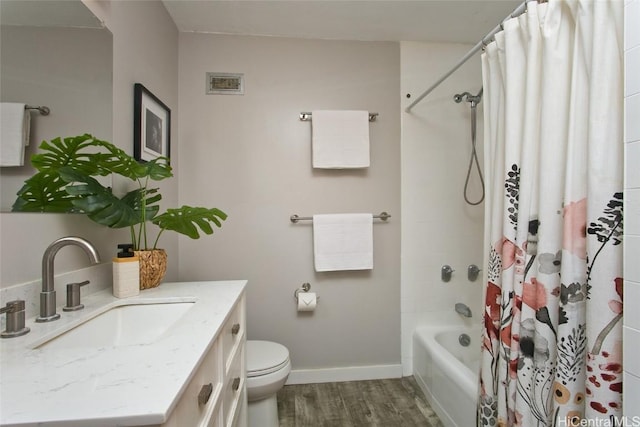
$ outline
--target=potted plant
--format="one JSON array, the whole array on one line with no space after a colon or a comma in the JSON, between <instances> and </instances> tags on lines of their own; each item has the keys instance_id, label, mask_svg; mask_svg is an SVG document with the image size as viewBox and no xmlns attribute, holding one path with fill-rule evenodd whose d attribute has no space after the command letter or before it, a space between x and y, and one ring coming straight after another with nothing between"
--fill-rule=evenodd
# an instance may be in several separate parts
<instances>
[{"instance_id":1,"label":"potted plant","mask_svg":"<svg viewBox=\"0 0 640 427\"><path fill-rule=\"evenodd\" d=\"M157 247L160 236L167 230L175 231L194 239L200 238L200 231L206 234L213 234L212 224L220 228L227 215L219 209L187 206L169 209L159 215L159 203L162 197L157 188L149 187L151 181L159 181L173 176L167 157L161 157L142 164L111 143L96 138L89 134L79 136L54 139L42 142L39 153L32 156L31 162L37 170L36 174L29 178L18 192L12 210L24 212L56 212L83 213L94 222L112 228L130 227L133 248L140 257L141 273L141 289L158 286L166 270L166 253ZM99 178L114 174L136 182L136 188L119 197L113 193L112 188L101 183ZM161 229L152 245L148 245L147 225L150 221Z\"/></svg>"}]
</instances>

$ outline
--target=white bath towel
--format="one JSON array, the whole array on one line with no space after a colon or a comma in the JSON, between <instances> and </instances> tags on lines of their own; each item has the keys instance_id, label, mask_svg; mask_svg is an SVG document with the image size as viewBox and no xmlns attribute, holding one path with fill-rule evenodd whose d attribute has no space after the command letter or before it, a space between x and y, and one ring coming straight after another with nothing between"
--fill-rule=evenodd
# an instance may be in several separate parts
<instances>
[{"instance_id":1,"label":"white bath towel","mask_svg":"<svg viewBox=\"0 0 640 427\"><path fill-rule=\"evenodd\" d=\"M341 111L321 110L312 112L312 155L314 168L336 169L349 168L364 168L370 166L369 131L369 113L365 111Z\"/></svg>"},{"instance_id":2,"label":"white bath towel","mask_svg":"<svg viewBox=\"0 0 640 427\"><path fill-rule=\"evenodd\" d=\"M4 102L0 104L0 166L24 166L24 158L25 148L29 143L30 121L30 111L25 109L25 104L19 103L6 103Z\"/></svg>"},{"instance_id":3,"label":"white bath towel","mask_svg":"<svg viewBox=\"0 0 640 427\"><path fill-rule=\"evenodd\" d=\"M373 214L325 214L325 215L313 215L314 255L316 271L363 270L373 269Z\"/></svg>"}]
</instances>

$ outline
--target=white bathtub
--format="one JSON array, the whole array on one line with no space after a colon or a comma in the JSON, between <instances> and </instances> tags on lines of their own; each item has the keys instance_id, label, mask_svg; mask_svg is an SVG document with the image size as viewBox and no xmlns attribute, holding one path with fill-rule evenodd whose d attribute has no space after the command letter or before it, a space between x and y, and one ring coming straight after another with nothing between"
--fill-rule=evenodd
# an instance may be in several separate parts
<instances>
[{"instance_id":1,"label":"white bathtub","mask_svg":"<svg viewBox=\"0 0 640 427\"><path fill-rule=\"evenodd\" d=\"M413 333L413 363L414 377L424 392L430 404L446 427L467 427L475 425L478 390L478 374L480 354L480 327L467 327L461 325L440 325L420 326ZM459 343L459 336L463 333L467 334L471 340L469 346L465 347Z\"/></svg>"}]
</instances>

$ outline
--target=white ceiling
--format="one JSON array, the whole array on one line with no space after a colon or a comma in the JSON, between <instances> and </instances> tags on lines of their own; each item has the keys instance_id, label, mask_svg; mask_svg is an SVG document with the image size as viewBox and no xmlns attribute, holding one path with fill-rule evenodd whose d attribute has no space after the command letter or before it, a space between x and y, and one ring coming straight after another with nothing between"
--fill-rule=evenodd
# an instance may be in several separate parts
<instances>
[{"instance_id":1,"label":"white ceiling","mask_svg":"<svg viewBox=\"0 0 640 427\"><path fill-rule=\"evenodd\" d=\"M523 0L287 0L162 0L180 31L226 34L261 35L303 38L375 41L418 41L476 43L521 4Z\"/></svg>"}]
</instances>

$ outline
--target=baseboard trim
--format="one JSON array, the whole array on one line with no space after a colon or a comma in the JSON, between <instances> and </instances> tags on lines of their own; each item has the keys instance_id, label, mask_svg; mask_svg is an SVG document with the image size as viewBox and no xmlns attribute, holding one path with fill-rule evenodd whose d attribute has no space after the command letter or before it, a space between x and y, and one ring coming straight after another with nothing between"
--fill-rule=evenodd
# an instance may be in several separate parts
<instances>
[{"instance_id":1,"label":"baseboard trim","mask_svg":"<svg viewBox=\"0 0 640 427\"><path fill-rule=\"evenodd\" d=\"M292 370L286 383L287 385L350 381L367 380L394 378L401 378L403 375L402 364L394 365L380 365L333 368L308 369Z\"/></svg>"}]
</instances>

